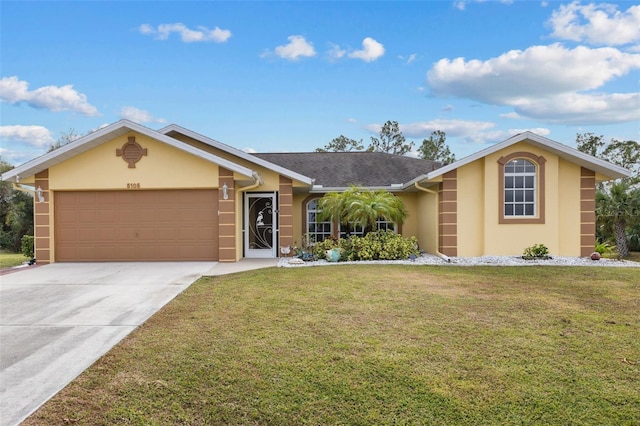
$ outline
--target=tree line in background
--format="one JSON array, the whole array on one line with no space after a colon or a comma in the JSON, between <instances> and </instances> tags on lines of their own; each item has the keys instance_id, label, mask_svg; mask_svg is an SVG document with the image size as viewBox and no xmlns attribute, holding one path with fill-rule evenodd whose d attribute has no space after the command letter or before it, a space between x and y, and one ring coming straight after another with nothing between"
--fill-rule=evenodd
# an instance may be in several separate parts
<instances>
[{"instance_id":1,"label":"tree line in background","mask_svg":"<svg viewBox=\"0 0 640 426\"><path fill-rule=\"evenodd\" d=\"M640 143L633 141L621 141L613 139L607 144L602 135L597 136L592 133L576 134L577 150L625 168L633 172L630 177L598 185L596 195L596 227L597 241L601 244L614 244L619 256L624 258L632 251L640 251Z\"/></svg>"},{"instance_id":2,"label":"tree line in background","mask_svg":"<svg viewBox=\"0 0 640 426\"><path fill-rule=\"evenodd\" d=\"M34 235L34 210L33 195L28 192L13 189L13 185L9 182L0 181L0 249L16 252L22 251L22 237L25 235ZM74 129L70 129L66 132L63 132L57 140L50 144L47 152L50 152L63 146L81 137ZM0 174L13 169L13 166L0 157Z\"/></svg>"},{"instance_id":3,"label":"tree line in background","mask_svg":"<svg viewBox=\"0 0 640 426\"><path fill-rule=\"evenodd\" d=\"M416 144L411 141L407 141L400 129L397 121L388 121L382 126L378 137L371 137L371 142L366 149L362 139L359 141L341 135L333 140L328 144L321 148L317 148L315 152L347 152L354 151L383 152L396 155L404 155L410 152ZM446 134L442 131L438 130L431 133L429 139L423 139L421 144L417 149L420 158L440 162L443 166L455 162L455 156L450 150L446 142Z\"/></svg>"},{"instance_id":4,"label":"tree line in background","mask_svg":"<svg viewBox=\"0 0 640 426\"><path fill-rule=\"evenodd\" d=\"M21 240L24 235L33 235L34 227L34 208L33 197L30 193L16 190L12 188L12 183L0 181L0 218L1 222L0 235L0 248L14 252L21 252ZM0 173L3 173L14 168L10 164L0 158Z\"/></svg>"}]
</instances>

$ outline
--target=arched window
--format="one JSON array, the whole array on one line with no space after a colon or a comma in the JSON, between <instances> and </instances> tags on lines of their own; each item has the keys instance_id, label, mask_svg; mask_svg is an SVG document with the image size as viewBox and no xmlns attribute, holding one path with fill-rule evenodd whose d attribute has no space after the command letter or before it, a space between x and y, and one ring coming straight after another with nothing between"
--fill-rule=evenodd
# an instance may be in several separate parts
<instances>
[{"instance_id":1,"label":"arched window","mask_svg":"<svg viewBox=\"0 0 640 426\"><path fill-rule=\"evenodd\" d=\"M313 199L307 203L306 215L307 219L307 227L306 231L309 243L312 244L316 242L322 242L327 238L332 236L332 225L331 221L318 221L318 214L320 211L318 208L318 203L319 199Z\"/></svg>"},{"instance_id":2,"label":"arched window","mask_svg":"<svg viewBox=\"0 0 640 426\"><path fill-rule=\"evenodd\" d=\"M504 217L536 217L536 165L527 159L515 159L505 164L504 175Z\"/></svg>"},{"instance_id":3,"label":"arched window","mask_svg":"<svg viewBox=\"0 0 640 426\"><path fill-rule=\"evenodd\" d=\"M514 152L498 160L499 170L499 224L545 224L545 158L528 152Z\"/></svg>"}]
</instances>

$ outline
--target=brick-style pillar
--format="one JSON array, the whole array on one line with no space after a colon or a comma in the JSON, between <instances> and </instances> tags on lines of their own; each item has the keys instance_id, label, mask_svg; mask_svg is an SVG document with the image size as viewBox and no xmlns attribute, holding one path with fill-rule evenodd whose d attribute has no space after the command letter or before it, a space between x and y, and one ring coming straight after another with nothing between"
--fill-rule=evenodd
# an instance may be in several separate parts
<instances>
[{"instance_id":1,"label":"brick-style pillar","mask_svg":"<svg viewBox=\"0 0 640 426\"><path fill-rule=\"evenodd\" d=\"M279 204L278 208L279 212L279 247L293 246L294 239L293 236L293 185L292 180L281 175L279 179ZM282 255L278 247L278 249L278 256Z\"/></svg>"},{"instance_id":2,"label":"brick-style pillar","mask_svg":"<svg viewBox=\"0 0 640 426\"><path fill-rule=\"evenodd\" d=\"M218 199L218 213L219 217L218 236L218 260L221 262L236 262L236 207L235 186L233 172L219 166ZM227 199L224 199L224 193L222 187L227 184Z\"/></svg>"},{"instance_id":3,"label":"brick-style pillar","mask_svg":"<svg viewBox=\"0 0 640 426\"><path fill-rule=\"evenodd\" d=\"M439 196L439 251L443 254L449 256L457 256L457 170L453 170L443 175L443 181L440 185Z\"/></svg>"},{"instance_id":4,"label":"brick-style pillar","mask_svg":"<svg viewBox=\"0 0 640 426\"><path fill-rule=\"evenodd\" d=\"M581 167L580 192L580 205L581 215L580 238L580 255L584 257L589 255L594 251L596 234L596 219L595 210L596 204L595 199L596 191L595 172L591 170Z\"/></svg>"},{"instance_id":5,"label":"brick-style pillar","mask_svg":"<svg viewBox=\"0 0 640 426\"><path fill-rule=\"evenodd\" d=\"M44 199L43 203L39 201L37 194L34 194L34 213L35 217L34 223L35 249L34 253L38 264L48 264L52 262L51 237L52 233L51 224L51 193L49 189L49 174L47 169L35 175L35 188L41 188Z\"/></svg>"}]
</instances>

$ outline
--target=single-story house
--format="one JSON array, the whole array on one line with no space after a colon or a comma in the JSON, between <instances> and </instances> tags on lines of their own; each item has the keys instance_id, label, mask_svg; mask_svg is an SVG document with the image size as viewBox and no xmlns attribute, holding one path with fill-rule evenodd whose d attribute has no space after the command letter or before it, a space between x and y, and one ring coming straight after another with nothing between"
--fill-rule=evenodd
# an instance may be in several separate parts
<instances>
[{"instance_id":1,"label":"single-story house","mask_svg":"<svg viewBox=\"0 0 640 426\"><path fill-rule=\"evenodd\" d=\"M245 257L279 257L281 248L301 243L303 238L322 239L348 230L336 223L317 221L317 200L329 191L343 191L353 184L389 191L402 199L410 215L403 224L379 222L381 228L393 229L405 236L416 236L421 249L429 253L451 256L520 255L526 247L543 242L553 255L586 256L595 248L595 183L628 176L627 170L527 131L444 167L432 161L380 153L360 152L334 153L268 153L250 154L174 124L156 131L123 119L2 174L2 180L14 182L14 187L33 191L35 207L35 247L38 263L89 261L210 261L233 262Z\"/></svg>"}]
</instances>

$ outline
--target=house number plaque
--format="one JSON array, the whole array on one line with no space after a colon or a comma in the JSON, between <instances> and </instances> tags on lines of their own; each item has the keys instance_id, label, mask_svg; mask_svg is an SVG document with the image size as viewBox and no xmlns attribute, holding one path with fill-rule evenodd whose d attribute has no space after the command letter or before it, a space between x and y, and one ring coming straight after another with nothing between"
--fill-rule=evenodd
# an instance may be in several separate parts
<instances>
[{"instance_id":1,"label":"house number plaque","mask_svg":"<svg viewBox=\"0 0 640 426\"><path fill-rule=\"evenodd\" d=\"M147 155L147 149L142 147L135 141L135 137L130 136L125 144L120 148L116 149L116 156L121 156L125 162L127 162L129 168L135 168L135 165L142 157Z\"/></svg>"}]
</instances>

